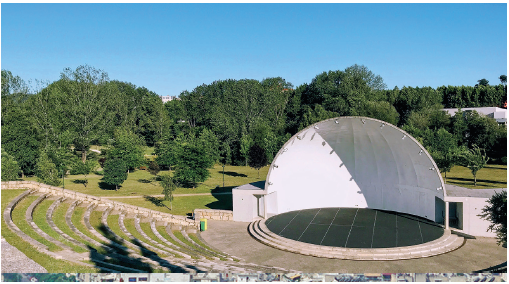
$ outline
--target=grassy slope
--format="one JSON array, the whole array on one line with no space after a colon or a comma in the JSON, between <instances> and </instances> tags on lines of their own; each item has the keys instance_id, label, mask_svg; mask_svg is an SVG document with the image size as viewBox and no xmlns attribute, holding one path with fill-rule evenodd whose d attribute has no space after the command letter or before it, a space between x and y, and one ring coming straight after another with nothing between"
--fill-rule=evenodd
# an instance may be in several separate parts
<instances>
[{"instance_id":1,"label":"grassy slope","mask_svg":"<svg viewBox=\"0 0 509 284\"><path fill-rule=\"evenodd\" d=\"M103 176L93 174L87 175L88 183L87 187L80 183L75 183L72 181L84 179L85 175L68 175L65 179L65 188L83 193L99 196L108 196L157 195L162 194L162 188L159 184L149 172L145 170L138 170L133 172L129 173L127 180L121 186L118 191L106 189L101 189L99 185ZM261 180L264 180L268 172L268 166L260 169L260 180L256 170L248 167L238 166L225 166L225 190L228 191L234 187ZM217 186L222 187L223 183L222 169L222 165L215 165L213 169L209 169L210 177L204 182L200 184L195 188L178 188L173 194L204 193L210 193L212 189L216 188ZM29 180L36 181L36 177L27 177L23 180ZM162 171L158 174L174 174L170 171Z\"/></svg>"},{"instance_id":2,"label":"grassy slope","mask_svg":"<svg viewBox=\"0 0 509 284\"><path fill-rule=\"evenodd\" d=\"M451 170L447 175L446 183L463 187L472 188L507 188L507 165L488 165L482 169L477 172L477 186L474 186L474 179L470 169L460 166L454 166ZM444 175L442 172L442 178Z\"/></svg>"},{"instance_id":3,"label":"grassy slope","mask_svg":"<svg viewBox=\"0 0 509 284\"><path fill-rule=\"evenodd\" d=\"M5 221L2 221L2 237L4 237L8 243L14 246L28 257L44 267L50 273L60 273L64 272L69 273L73 272L88 273L96 273L101 271L98 269L75 264L62 260L57 260L35 250L30 244L20 238L14 233L8 229ZM2 213L10 201L20 194L25 191L24 189L22 190L1 190L1 201Z\"/></svg>"},{"instance_id":4,"label":"grassy slope","mask_svg":"<svg viewBox=\"0 0 509 284\"><path fill-rule=\"evenodd\" d=\"M70 247L75 251L79 253L88 252L88 250L81 247L75 245L64 238L50 227L46 220L46 213L48 209L52 204L55 200L43 200L35 209L33 215L33 220L41 230L45 232L50 236L66 245Z\"/></svg>"}]
</instances>

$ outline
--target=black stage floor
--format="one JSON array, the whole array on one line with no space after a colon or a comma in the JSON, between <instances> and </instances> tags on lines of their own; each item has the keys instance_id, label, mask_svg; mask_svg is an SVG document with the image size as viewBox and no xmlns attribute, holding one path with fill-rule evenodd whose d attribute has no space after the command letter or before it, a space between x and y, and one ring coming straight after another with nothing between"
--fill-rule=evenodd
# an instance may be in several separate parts
<instances>
[{"instance_id":1,"label":"black stage floor","mask_svg":"<svg viewBox=\"0 0 509 284\"><path fill-rule=\"evenodd\" d=\"M283 213L267 219L265 223L269 230L283 237L307 243L328 246L354 248L384 248L410 246L428 242L440 238L444 232L443 227L426 219L412 215L396 212L362 208L319 208L315 209L307 209Z\"/></svg>"}]
</instances>

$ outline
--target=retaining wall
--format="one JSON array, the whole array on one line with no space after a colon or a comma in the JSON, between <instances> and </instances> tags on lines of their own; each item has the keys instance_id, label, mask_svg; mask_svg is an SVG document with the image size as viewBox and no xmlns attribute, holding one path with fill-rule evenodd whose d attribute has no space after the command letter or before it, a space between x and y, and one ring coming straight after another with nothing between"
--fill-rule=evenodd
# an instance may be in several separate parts
<instances>
[{"instance_id":1,"label":"retaining wall","mask_svg":"<svg viewBox=\"0 0 509 284\"><path fill-rule=\"evenodd\" d=\"M1 182L1 190L18 189L33 189L41 193L48 193L54 196L58 196L89 203L94 203L97 205L105 205L116 210L137 214L141 217L153 218L154 220L164 222L199 228L199 220L190 220L184 216L174 215L132 205L110 200L105 197L99 197L81 193L66 189L32 181L10 181L8 182Z\"/></svg>"},{"instance_id":2,"label":"retaining wall","mask_svg":"<svg viewBox=\"0 0 509 284\"><path fill-rule=\"evenodd\" d=\"M229 221L233 221L233 211L227 210L202 209L194 209L193 214L195 220L198 220L202 218L207 219L218 220Z\"/></svg>"}]
</instances>

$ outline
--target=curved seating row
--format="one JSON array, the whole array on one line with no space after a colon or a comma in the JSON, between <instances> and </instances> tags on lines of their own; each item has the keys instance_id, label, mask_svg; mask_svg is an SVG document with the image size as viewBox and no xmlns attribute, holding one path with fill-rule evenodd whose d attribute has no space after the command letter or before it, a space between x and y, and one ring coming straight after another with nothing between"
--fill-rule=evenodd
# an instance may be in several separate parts
<instances>
[{"instance_id":1,"label":"curved seating row","mask_svg":"<svg viewBox=\"0 0 509 284\"><path fill-rule=\"evenodd\" d=\"M27 207L21 208L16 208L16 204L31 194L37 195L37 191L27 190L12 200L4 211L3 217L10 230L25 240L37 250L57 259L62 259L90 267L96 267L105 272L151 272L156 271L187 272L235 272L239 273L250 272L291 272L286 269L236 261L228 254L212 251L196 242L186 233L186 228L181 228L181 233L187 244L175 237L169 225L163 226L152 219L144 219L145 232L141 225L141 219L137 216L131 217L134 221L134 231L130 232L125 226L124 221L127 217L125 212L117 212L119 216L118 223L121 232L125 234L124 238L115 233L108 225L108 217L113 211L111 207L98 206L93 203L83 204L79 201L56 198L46 210L44 219L48 226L44 225L44 230L48 231L48 227L62 237L61 241L57 240L42 230L33 222L34 214L44 214L39 211L35 210L40 203L51 196L46 194L39 195L37 199ZM24 211L25 218L34 232L63 250L56 252L49 251L47 246L30 237L17 227L13 221L11 215L14 209ZM56 209L63 203L70 204L65 213L65 222L67 234L55 224L54 219L63 217L55 214ZM95 219L91 225L91 215L95 216L99 215L93 211L101 212L100 227ZM164 228L171 240L162 235L157 227ZM76 215L76 208L84 206L87 210L79 209L80 214ZM79 216L79 227L73 224ZM76 246L74 248L61 242L64 241ZM197 233L198 240L204 243ZM45 208L50 204L44 202ZM89 251L79 253L85 249ZM88 263L92 261L95 265Z\"/></svg>"},{"instance_id":2,"label":"curved seating row","mask_svg":"<svg viewBox=\"0 0 509 284\"><path fill-rule=\"evenodd\" d=\"M248 230L251 235L260 242L275 248L296 253L318 257L357 260L398 260L428 257L446 253L457 249L464 244L464 239L456 235L452 234L450 230L445 230L442 237L433 241L418 245L392 248L384 248L362 249L324 246L305 243L285 238L278 235L270 231L265 224L265 220L258 220L249 224Z\"/></svg>"}]
</instances>

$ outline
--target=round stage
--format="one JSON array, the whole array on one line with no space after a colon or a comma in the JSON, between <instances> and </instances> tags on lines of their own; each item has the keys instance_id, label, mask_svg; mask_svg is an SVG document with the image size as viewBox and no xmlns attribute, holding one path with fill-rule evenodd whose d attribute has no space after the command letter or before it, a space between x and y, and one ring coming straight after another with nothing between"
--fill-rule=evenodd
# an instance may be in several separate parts
<instances>
[{"instance_id":1,"label":"round stage","mask_svg":"<svg viewBox=\"0 0 509 284\"><path fill-rule=\"evenodd\" d=\"M362 208L317 208L298 210L284 213L271 217L265 221L266 227L273 233L284 238L310 244L323 246L349 248L391 248L413 246L433 241L440 238L445 234L443 226L423 218L408 214L390 211Z\"/></svg>"}]
</instances>

